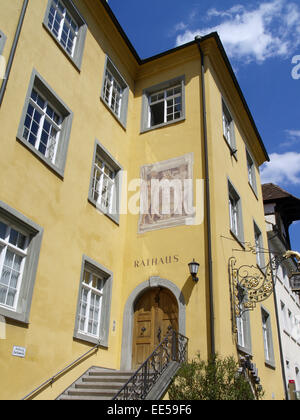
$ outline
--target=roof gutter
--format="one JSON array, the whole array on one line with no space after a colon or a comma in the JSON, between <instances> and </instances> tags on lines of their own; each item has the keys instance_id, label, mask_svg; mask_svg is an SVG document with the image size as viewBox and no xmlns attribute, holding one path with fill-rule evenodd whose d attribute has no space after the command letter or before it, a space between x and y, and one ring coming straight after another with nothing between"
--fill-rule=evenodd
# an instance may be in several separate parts
<instances>
[{"instance_id":1,"label":"roof gutter","mask_svg":"<svg viewBox=\"0 0 300 420\"><path fill-rule=\"evenodd\" d=\"M25 16L25 15L29 0L24 0L17 27L14 39L9 57L7 64L5 75L5 77L1 86L0 93L0 107L1 107L8 82L15 55L20 35Z\"/></svg>"},{"instance_id":2,"label":"roof gutter","mask_svg":"<svg viewBox=\"0 0 300 420\"><path fill-rule=\"evenodd\" d=\"M201 47L200 43L201 37L196 37L195 40L197 44L200 54L201 58L201 89L202 111L203 130L204 142L205 171L206 199L207 234L208 252L208 271L209 281L210 323L210 348L211 356L214 357L216 353L215 346L215 327L214 304L213 275L212 248L211 218L210 184L208 150L207 122L206 101L205 76L204 58L204 54Z\"/></svg>"}]
</instances>

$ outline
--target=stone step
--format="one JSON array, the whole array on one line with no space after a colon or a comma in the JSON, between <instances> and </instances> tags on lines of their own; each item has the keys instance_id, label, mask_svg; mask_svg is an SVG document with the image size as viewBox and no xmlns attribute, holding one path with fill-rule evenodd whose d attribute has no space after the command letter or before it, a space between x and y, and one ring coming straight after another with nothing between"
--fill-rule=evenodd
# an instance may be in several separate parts
<instances>
[{"instance_id":1,"label":"stone step","mask_svg":"<svg viewBox=\"0 0 300 420\"><path fill-rule=\"evenodd\" d=\"M92 383L103 382L120 382L125 383L129 380L131 376L113 376L103 377L85 376L87 377L83 377L82 380L84 382Z\"/></svg>"},{"instance_id":2,"label":"stone step","mask_svg":"<svg viewBox=\"0 0 300 420\"><path fill-rule=\"evenodd\" d=\"M111 399L116 393L116 391L115 390L107 389L102 390L82 389L78 389L72 388L67 391L67 395L79 396L84 396L99 397L97 396L103 397L107 397L107 399Z\"/></svg>"},{"instance_id":3,"label":"stone step","mask_svg":"<svg viewBox=\"0 0 300 420\"><path fill-rule=\"evenodd\" d=\"M119 390L123 387L125 383L123 382L113 382L115 383L107 382L99 382L97 383L76 383L75 386L76 389L89 389L93 390L98 389L102 389Z\"/></svg>"},{"instance_id":4,"label":"stone step","mask_svg":"<svg viewBox=\"0 0 300 420\"><path fill-rule=\"evenodd\" d=\"M111 400L126 383L134 373L133 371L118 371L114 370L97 368L94 367L90 369L61 395L58 399L61 400Z\"/></svg>"},{"instance_id":5,"label":"stone step","mask_svg":"<svg viewBox=\"0 0 300 420\"><path fill-rule=\"evenodd\" d=\"M69 400L76 401L83 401L104 400L112 399L104 396L79 396L81 397L74 395L66 395L64 394L59 397L59 400L66 401L71 401Z\"/></svg>"},{"instance_id":6,"label":"stone step","mask_svg":"<svg viewBox=\"0 0 300 420\"><path fill-rule=\"evenodd\" d=\"M106 371L94 370L90 370L88 373L89 376L99 376L103 377L110 376L124 376L129 377L133 375L135 373L132 371Z\"/></svg>"}]
</instances>

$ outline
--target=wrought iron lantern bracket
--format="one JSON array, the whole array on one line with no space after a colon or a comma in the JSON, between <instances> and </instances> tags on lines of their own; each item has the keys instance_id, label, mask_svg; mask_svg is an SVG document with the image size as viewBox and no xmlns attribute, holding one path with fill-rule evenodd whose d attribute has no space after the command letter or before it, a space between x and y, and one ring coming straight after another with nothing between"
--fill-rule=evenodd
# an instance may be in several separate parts
<instances>
[{"instance_id":1,"label":"wrought iron lantern bracket","mask_svg":"<svg viewBox=\"0 0 300 420\"><path fill-rule=\"evenodd\" d=\"M271 259L267 266L263 268L253 265L242 265L237 268L237 260L234 256L229 259L229 270L232 305L232 310L234 318L242 316L244 312L254 310L257 304L268 299L273 292L274 288L274 278L277 277L273 274L278 268L280 264L285 258L284 256L276 256Z\"/></svg>"}]
</instances>

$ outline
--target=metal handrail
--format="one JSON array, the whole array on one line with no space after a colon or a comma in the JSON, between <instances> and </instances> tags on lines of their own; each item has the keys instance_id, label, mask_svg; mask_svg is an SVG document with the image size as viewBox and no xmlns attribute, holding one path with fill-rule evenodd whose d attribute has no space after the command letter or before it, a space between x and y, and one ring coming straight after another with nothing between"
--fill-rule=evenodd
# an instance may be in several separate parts
<instances>
[{"instance_id":1,"label":"metal handrail","mask_svg":"<svg viewBox=\"0 0 300 420\"><path fill-rule=\"evenodd\" d=\"M126 400L131 399L140 400L144 400L153 386L172 361L176 361L180 364L187 360L187 350L188 338L172 329L146 360L137 370L121 389L114 397L113 400ZM179 339L184 342L184 346L181 350L179 346ZM157 369L157 360L154 358L159 358L158 362L159 364L159 369ZM162 364L163 357L166 357L166 362ZM170 343L172 347L168 347Z\"/></svg>"},{"instance_id":2,"label":"metal handrail","mask_svg":"<svg viewBox=\"0 0 300 420\"><path fill-rule=\"evenodd\" d=\"M99 343L91 349L64 368L44 382L24 397L23 396L22 400L26 400L30 397L49 384L53 384L55 380L74 365L76 364L84 358L90 353L94 351L100 347L100 343Z\"/></svg>"}]
</instances>

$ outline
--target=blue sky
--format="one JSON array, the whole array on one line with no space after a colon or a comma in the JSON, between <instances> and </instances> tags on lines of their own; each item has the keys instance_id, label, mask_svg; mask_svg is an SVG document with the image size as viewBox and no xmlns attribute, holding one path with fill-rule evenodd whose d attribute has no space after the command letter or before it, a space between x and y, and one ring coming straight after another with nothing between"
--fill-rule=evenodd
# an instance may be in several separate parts
<instances>
[{"instance_id":1,"label":"blue sky","mask_svg":"<svg viewBox=\"0 0 300 420\"><path fill-rule=\"evenodd\" d=\"M272 162L261 167L262 182L273 182L300 199L300 4L299 0L267 0L263 1L219 0L109 0L109 4L128 37L141 58L146 58L193 40L196 34L204 35L214 31L218 32L235 72L240 85ZM300 221L293 224L290 230L292 246L294 250L300 251Z\"/></svg>"}]
</instances>

